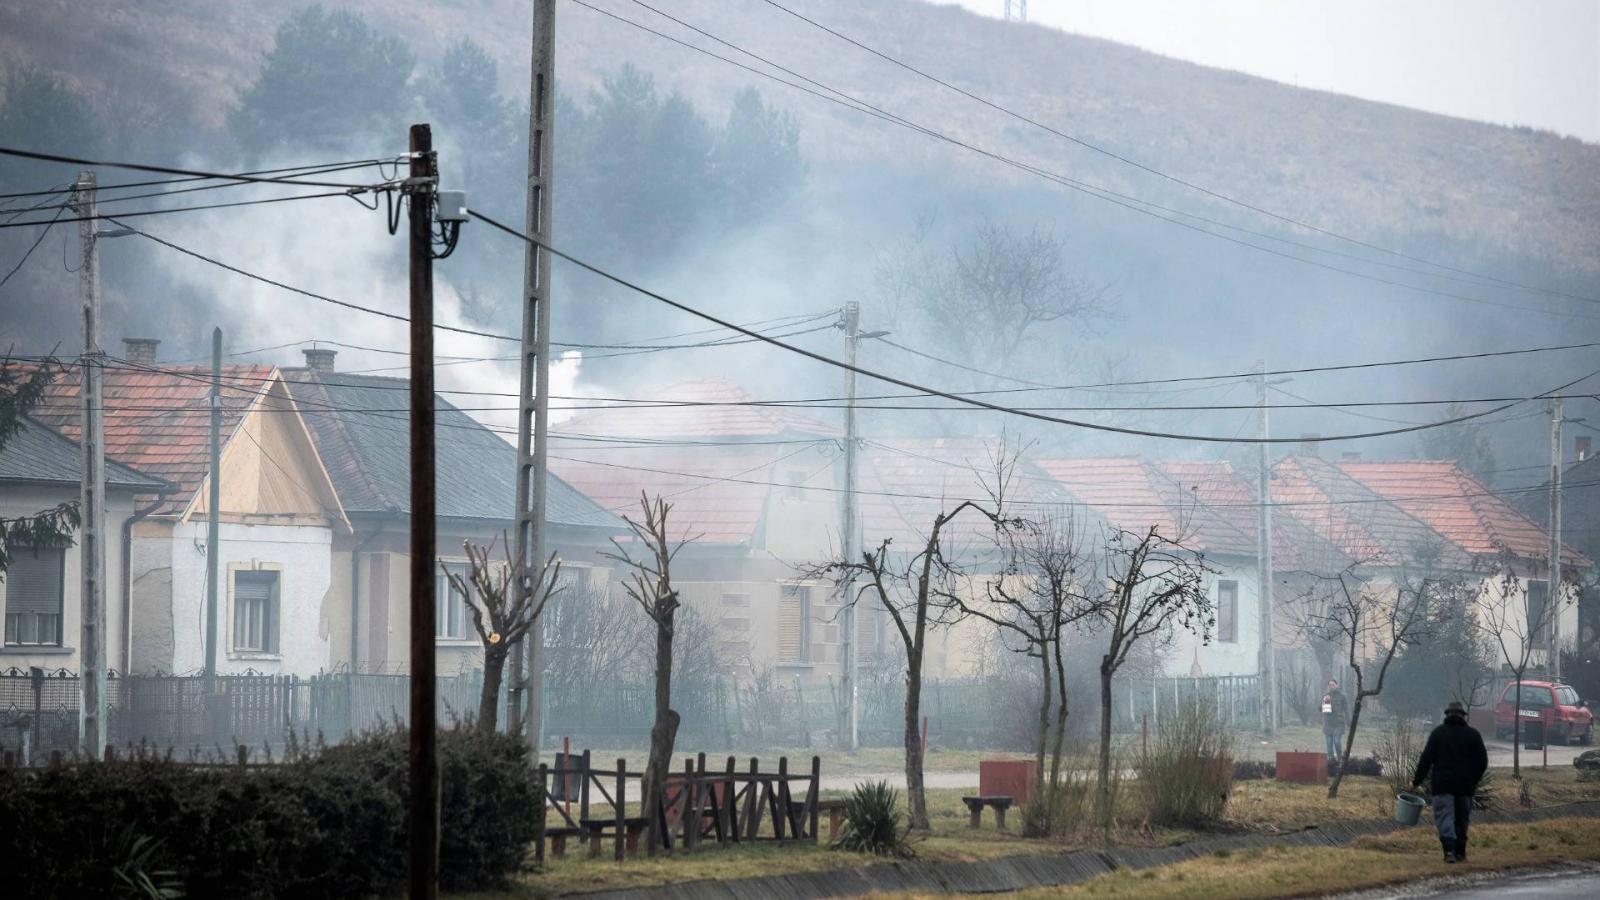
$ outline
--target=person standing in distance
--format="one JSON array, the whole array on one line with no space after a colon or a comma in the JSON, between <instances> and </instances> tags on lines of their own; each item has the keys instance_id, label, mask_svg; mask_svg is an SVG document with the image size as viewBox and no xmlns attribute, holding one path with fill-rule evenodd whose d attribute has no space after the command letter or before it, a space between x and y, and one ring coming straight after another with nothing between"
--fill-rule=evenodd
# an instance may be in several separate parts
<instances>
[{"instance_id":1,"label":"person standing in distance","mask_svg":"<svg viewBox=\"0 0 1600 900\"><path fill-rule=\"evenodd\" d=\"M1480 733L1467 723L1467 709L1458 701L1452 701L1446 706L1444 721L1432 731L1418 762L1412 781L1414 791L1431 775L1433 817L1447 864L1466 860L1467 832L1474 795L1478 784L1487 768L1487 752Z\"/></svg>"},{"instance_id":2,"label":"person standing in distance","mask_svg":"<svg viewBox=\"0 0 1600 900\"><path fill-rule=\"evenodd\" d=\"M1327 684L1327 690L1321 701L1321 709L1328 764L1330 771L1339 760L1339 738L1344 732L1349 719L1350 712L1348 702L1341 690L1337 680L1331 678Z\"/></svg>"}]
</instances>

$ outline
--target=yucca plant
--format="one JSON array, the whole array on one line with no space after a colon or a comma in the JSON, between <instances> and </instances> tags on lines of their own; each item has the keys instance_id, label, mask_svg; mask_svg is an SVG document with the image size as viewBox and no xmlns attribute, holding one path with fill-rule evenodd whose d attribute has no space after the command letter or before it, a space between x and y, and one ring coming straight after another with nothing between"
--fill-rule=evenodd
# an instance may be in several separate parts
<instances>
[{"instance_id":1,"label":"yucca plant","mask_svg":"<svg viewBox=\"0 0 1600 900\"><path fill-rule=\"evenodd\" d=\"M888 857L909 858L912 854L907 841L908 830L902 827L902 815L898 807L898 792L884 781L858 784L844 802L844 823L834 847L850 851Z\"/></svg>"}]
</instances>

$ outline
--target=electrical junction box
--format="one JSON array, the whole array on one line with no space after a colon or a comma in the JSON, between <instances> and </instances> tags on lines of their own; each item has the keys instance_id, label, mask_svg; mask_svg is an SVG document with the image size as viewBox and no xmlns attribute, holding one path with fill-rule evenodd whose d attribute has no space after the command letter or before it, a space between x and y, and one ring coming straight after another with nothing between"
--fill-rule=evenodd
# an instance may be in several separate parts
<instances>
[{"instance_id":1,"label":"electrical junction box","mask_svg":"<svg viewBox=\"0 0 1600 900\"><path fill-rule=\"evenodd\" d=\"M465 191L442 190L437 192L436 199L436 219L441 222L465 222L468 218L468 209Z\"/></svg>"}]
</instances>

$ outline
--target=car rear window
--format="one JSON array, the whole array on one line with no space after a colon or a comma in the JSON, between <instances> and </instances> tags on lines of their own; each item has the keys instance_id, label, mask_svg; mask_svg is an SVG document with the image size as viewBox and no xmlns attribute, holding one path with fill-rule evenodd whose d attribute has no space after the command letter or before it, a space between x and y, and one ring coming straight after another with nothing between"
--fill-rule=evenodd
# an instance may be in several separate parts
<instances>
[{"instance_id":1,"label":"car rear window","mask_svg":"<svg viewBox=\"0 0 1600 900\"><path fill-rule=\"evenodd\" d=\"M1555 689L1558 702L1562 705L1569 706L1576 706L1579 702L1579 697L1575 689L1569 686L1562 686Z\"/></svg>"},{"instance_id":2,"label":"car rear window","mask_svg":"<svg viewBox=\"0 0 1600 900\"><path fill-rule=\"evenodd\" d=\"M1551 691L1549 687L1523 685L1521 689L1519 706L1528 707L1547 707L1552 705Z\"/></svg>"}]
</instances>

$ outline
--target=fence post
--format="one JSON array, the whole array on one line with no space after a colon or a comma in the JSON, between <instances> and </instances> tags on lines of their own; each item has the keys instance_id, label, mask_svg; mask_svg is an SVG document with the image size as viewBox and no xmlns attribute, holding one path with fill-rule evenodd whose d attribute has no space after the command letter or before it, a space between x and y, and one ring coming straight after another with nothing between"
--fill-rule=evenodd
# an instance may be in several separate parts
<instances>
[{"instance_id":1,"label":"fence post","mask_svg":"<svg viewBox=\"0 0 1600 900\"><path fill-rule=\"evenodd\" d=\"M719 831L719 844L726 848L735 837L734 832L737 827L735 812L736 783L734 779L736 761L734 756L728 755L726 763L726 779L719 809L719 818L721 818L721 827Z\"/></svg>"},{"instance_id":2,"label":"fence post","mask_svg":"<svg viewBox=\"0 0 1600 900\"><path fill-rule=\"evenodd\" d=\"M744 826L746 833L746 840L754 841L758 835L761 805L763 801L759 776L759 760L755 757L751 757L749 764L749 785L746 795L744 817Z\"/></svg>"},{"instance_id":3,"label":"fence post","mask_svg":"<svg viewBox=\"0 0 1600 900\"><path fill-rule=\"evenodd\" d=\"M535 823L535 832L534 839L535 847L536 863L542 870L545 860L546 821L548 801L549 772L547 764L540 763L538 767L538 781L539 785L538 800L538 811Z\"/></svg>"},{"instance_id":4,"label":"fence post","mask_svg":"<svg viewBox=\"0 0 1600 900\"><path fill-rule=\"evenodd\" d=\"M806 800L810 841L814 846L818 840L818 803L820 780L820 757L815 755L812 757L811 774L811 781Z\"/></svg>"},{"instance_id":5,"label":"fence post","mask_svg":"<svg viewBox=\"0 0 1600 900\"><path fill-rule=\"evenodd\" d=\"M625 758L618 758L617 767L615 802L615 860L620 861L624 860L625 850L624 846L626 827L625 817L626 797L626 762Z\"/></svg>"},{"instance_id":6,"label":"fence post","mask_svg":"<svg viewBox=\"0 0 1600 900\"><path fill-rule=\"evenodd\" d=\"M699 809L699 796L694 758L685 757L685 777L684 786L681 792L681 806L680 823L682 830L682 846L685 851L694 850L698 843L698 828L693 821L697 816Z\"/></svg>"},{"instance_id":7,"label":"fence post","mask_svg":"<svg viewBox=\"0 0 1600 900\"><path fill-rule=\"evenodd\" d=\"M590 817L590 751L586 748L581 755L581 769L579 777L580 807L580 823Z\"/></svg>"}]
</instances>

